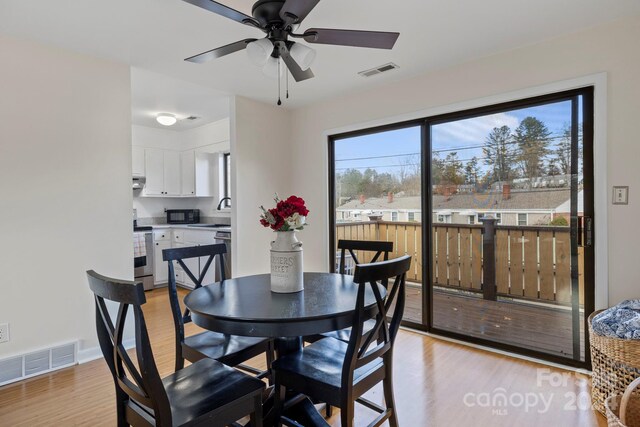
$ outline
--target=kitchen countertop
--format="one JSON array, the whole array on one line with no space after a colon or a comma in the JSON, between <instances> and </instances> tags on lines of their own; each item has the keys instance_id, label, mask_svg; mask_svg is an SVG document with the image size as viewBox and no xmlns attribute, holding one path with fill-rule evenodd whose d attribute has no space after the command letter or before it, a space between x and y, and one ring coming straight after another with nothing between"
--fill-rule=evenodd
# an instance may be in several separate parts
<instances>
[{"instance_id":1,"label":"kitchen countertop","mask_svg":"<svg viewBox=\"0 0 640 427\"><path fill-rule=\"evenodd\" d=\"M214 231L218 231L231 232L231 226L217 227L207 227L195 226L188 224L157 224L153 225L150 225L154 230L159 229L157 230L166 229L182 229L195 230Z\"/></svg>"}]
</instances>

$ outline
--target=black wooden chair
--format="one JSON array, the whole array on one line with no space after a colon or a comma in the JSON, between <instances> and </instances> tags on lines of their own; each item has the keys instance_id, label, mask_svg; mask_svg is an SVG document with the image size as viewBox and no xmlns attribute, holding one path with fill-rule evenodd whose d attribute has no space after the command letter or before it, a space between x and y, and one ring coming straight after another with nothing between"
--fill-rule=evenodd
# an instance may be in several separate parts
<instances>
[{"instance_id":1,"label":"black wooden chair","mask_svg":"<svg viewBox=\"0 0 640 427\"><path fill-rule=\"evenodd\" d=\"M262 394L265 387L263 382L214 360L206 359L199 361L164 378L160 377L152 352L142 307L146 300L142 282L121 281L102 276L92 271L87 271L89 285L95 296L97 334L102 352L115 382L118 426L166 426L197 425L227 426L249 414L252 426L262 426ZM133 362L122 343L125 320L130 307L134 313L137 365ZM118 304L117 315L114 320L107 307L106 299Z\"/></svg>"},{"instance_id":2,"label":"black wooden chair","mask_svg":"<svg viewBox=\"0 0 640 427\"><path fill-rule=\"evenodd\" d=\"M340 261L338 267L338 274L347 274L347 252L349 253L353 262L356 266L360 264L355 251L375 252L371 260L371 264L377 262L382 255L384 261L388 261L389 255L393 250L393 242L380 241L338 240L338 248L340 251ZM305 337L305 341L310 342L314 342L327 337L335 338L348 343L350 338L351 328L347 328L341 330L328 332L316 335ZM374 321L367 321L364 328L365 333L373 328ZM386 288L386 280L382 283Z\"/></svg>"},{"instance_id":3,"label":"black wooden chair","mask_svg":"<svg viewBox=\"0 0 640 427\"><path fill-rule=\"evenodd\" d=\"M185 359L191 362L195 362L204 358L209 358L254 374L259 378L268 377L270 367L274 357L273 341L265 338L228 335L211 331L206 331L185 338L184 324L191 322L191 315L188 309L182 312L177 292L174 261L178 263L194 284L196 289L202 287L204 278L217 255L222 281L226 280L224 269L224 255L226 251L226 244L215 244L195 247L176 248L163 250L163 260L168 262L169 274L169 293L171 308L174 320L176 343L176 370L182 369ZM263 353L266 354L268 370L264 371L242 364L246 361ZM205 264L198 273L197 277L187 266L184 261L191 258L206 258Z\"/></svg>"},{"instance_id":4,"label":"black wooden chair","mask_svg":"<svg viewBox=\"0 0 640 427\"><path fill-rule=\"evenodd\" d=\"M338 240L338 249L340 252L340 261L337 269L339 274L346 274L347 262L346 256L348 252L355 265L360 264L355 251L376 252L369 263L375 263L382 256L384 261L388 260L389 253L393 251L393 242L381 241L351 240Z\"/></svg>"},{"instance_id":5,"label":"black wooden chair","mask_svg":"<svg viewBox=\"0 0 640 427\"><path fill-rule=\"evenodd\" d=\"M369 426L378 426L388 420L391 427L397 427L398 423L393 393L392 374L393 347L404 311L405 301L405 278L411 262L411 256L404 256L393 260L356 266L354 281L359 285L351 335L348 343L332 338L326 338L309 345L298 352L277 359L273 365L275 388L275 408L279 423L294 426L296 422L281 415L286 404L284 398L286 390L293 390L341 409L341 426L349 427L353 425L355 401L381 414ZM368 288L375 296L377 311L374 328L370 333L364 335L365 311L365 293ZM382 380L386 409L362 397L364 393ZM376 283L395 277L392 285L387 288L387 296L383 298Z\"/></svg>"}]
</instances>

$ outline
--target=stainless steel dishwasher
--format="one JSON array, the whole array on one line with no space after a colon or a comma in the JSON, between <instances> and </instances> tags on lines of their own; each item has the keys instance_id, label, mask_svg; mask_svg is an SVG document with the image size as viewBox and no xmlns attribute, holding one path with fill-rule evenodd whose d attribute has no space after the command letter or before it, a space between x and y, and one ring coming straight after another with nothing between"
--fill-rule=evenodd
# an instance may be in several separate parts
<instances>
[{"instance_id":1,"label":"stainless steel dishwasher","mask_svg":"<svg viewBox=\"0 0 640 427\"><path fill-rule=\"evenodd\" d=\"M225 275L227 279L232 277L232 256L231 235L231 231L217 231L215 235L215 243L225 243L227 251L224 264L225 268ZM216 268L216 281L220 281L220 273Z\"/></svg>"}]
</instances>

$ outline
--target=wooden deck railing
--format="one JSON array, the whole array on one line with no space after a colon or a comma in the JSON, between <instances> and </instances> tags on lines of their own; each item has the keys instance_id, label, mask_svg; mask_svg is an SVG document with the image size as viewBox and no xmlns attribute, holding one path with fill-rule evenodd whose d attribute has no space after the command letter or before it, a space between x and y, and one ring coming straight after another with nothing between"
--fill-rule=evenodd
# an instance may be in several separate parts
<instances>
[{"instance_id":1,"label":"wooden deck railing","mask_svg":"<svg viewBox=\"0 0 640 427\"><path fill-rule=\"evenodd\" d=\"M567 305L571 305L571 260L570 231L568 227L530 226L495 226L494 243L484 247L494 248L495 294L500 296ZM484 292L485 298L492 293L485 286L485 277L491 274L483 260L491 258L483 253L483 237L485 225L434 224L432 231L432 280L435 285L473 292ZM394 241L394 252L392 258L408 254L413 257L411 270L406 280L418 283L423 282L422 225L417 223L375 221L370 222L338 223L336 229L336 239L371 240ZM580 304L583 304L582 253L579 247L579 269ZM371 254L357 253L358 258L362 263L370 261Z\"/></svg>"}]
</instances>

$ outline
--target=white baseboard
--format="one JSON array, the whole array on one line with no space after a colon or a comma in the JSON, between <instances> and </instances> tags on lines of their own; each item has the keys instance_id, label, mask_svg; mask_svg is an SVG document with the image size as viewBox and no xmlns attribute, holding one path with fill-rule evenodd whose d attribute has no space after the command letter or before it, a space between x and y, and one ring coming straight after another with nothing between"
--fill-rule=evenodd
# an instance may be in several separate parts
<instances>
[{"instance_id":1,"label":"white baseboard","mask_svg":"<svg viewBox=\"0 0 640 427\"><path fill-rule=\"evenodd\" d=\"M99 346L87 348L78 351L77 358L78 364L82 364L98 359L103 358L102 352ZM135 341L134 337L123 341L123 345L127 350L135 347Z\"/></svg>"}]
</instances>

